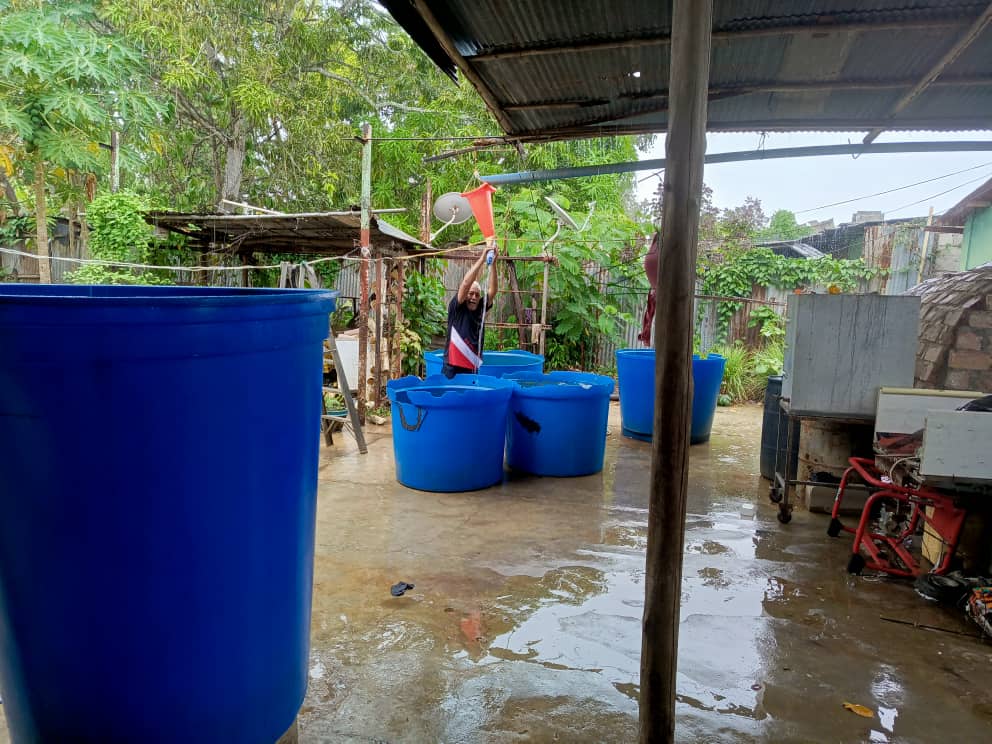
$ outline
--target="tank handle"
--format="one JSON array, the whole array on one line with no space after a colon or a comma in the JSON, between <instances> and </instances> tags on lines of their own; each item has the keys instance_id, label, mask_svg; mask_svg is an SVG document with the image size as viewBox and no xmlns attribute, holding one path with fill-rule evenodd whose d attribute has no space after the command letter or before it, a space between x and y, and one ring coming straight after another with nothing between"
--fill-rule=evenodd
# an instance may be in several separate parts
<instances>
[{"instance_id":1,"label":"tank handle","mask_svg":"<svg viewBox=\"0 0 992 744\"><path fill-rule=\"evenodd\" d=\"M414 406L417 410L417 418L414 424L409 424L404 413L404 404L397 399L396 403L400 418L401 424L405 430L413 432L418 431L426 420L429 410L419 406Z\"/></svg>"}]
</instances>

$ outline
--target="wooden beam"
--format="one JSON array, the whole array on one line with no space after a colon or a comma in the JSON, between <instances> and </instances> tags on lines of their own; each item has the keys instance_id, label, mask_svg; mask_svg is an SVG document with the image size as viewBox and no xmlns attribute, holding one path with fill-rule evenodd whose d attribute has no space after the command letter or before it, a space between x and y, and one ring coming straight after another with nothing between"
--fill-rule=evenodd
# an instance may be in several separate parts
<instances>
[{"instance_id":1,"label":"wooden beam","mask_svg":"<svg viewBox=\"0 0 992 744\"><path fill-rule=\"evenodd\" d=\"M664 182L664 200L655 321L655 397L646 558L645 597L641 646L639 723L641 744L674 743L676 683L681 585L688 483L689 435L691 422L693 301L696 272L698 225L703 181L713 0L674 0L670 78L671 112L666 143L667 164Z\"/></svg>"},{"instance_id":2,"label":"wooden beam","mask_svg":"<svg viewBox=\"0 0 992 744\"><path fill-rule=\"evenodd\" d=\"M950 28L963 27L970 19L964 18L928 19L921 18L887 22L857 21L845 23L833 23L826 21L812 24L808 23L781 25L737 30L729 29L720 29L712 31L712 40L717 43L748 38L802 34L851 33L878 31ZM551 46L518 48L485 52L465 58L473 63L522 59L567 53L583 54L593 52L660 46L670 46L671 34L658 34L631 39L609 39Z\"/></svg>"},{"instance_id":3,"label":"wooden beam","mask_svg":"<svg viewBox=\"0 0 992 744\"><path fill-rule=\"evenodd\" d=\"M359 317L358 379L354 383L358 394L358 411L360 422L365 423L367 403L368 328L369 306L369 265L371 258L370 232L371 212L371 124L363 124L362 129L363 143L361 165L361 188L360 263L359 274L360 282Z\"/></svg>"},{"instance_id":4,"label":"wooden beam","mask_svg":"<svg viewBox=\"0 0 992 744\"><path fill-rule=\"evenodd\" d=\"M984 11L958 40L919 81L917 85L896 102L890 113L890 117L895 117L927 89L932 86L936 79L982 34L992 21L992 1ZM877 128L872 130L864 137L863 142L867 144L873 141L880 135L884 128Z\"/></svg>"}]
</instances>

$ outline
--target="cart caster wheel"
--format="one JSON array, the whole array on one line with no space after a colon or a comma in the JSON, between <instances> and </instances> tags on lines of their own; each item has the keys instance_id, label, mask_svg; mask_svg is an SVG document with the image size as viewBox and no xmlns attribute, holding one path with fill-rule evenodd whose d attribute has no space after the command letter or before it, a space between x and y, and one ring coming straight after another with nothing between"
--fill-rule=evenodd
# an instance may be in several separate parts
<instances>
[{"instance_id":1,"label":"cart caster wheel","mask_svg":"<svg viewBox=\"0 0 992 744\"><path fill-rule=\"evenodd\" d=\"M780 509L777 516L779 522L783 524L787 524L791 522L792 516L791 510L785 509Z\"/></svg>"},{"instance_id":2,"label":"cart caster wheel","mask_svg":"<svg viewBox=\"0 0 992 744\"><path fill-rule=\"evenodd\" d=\"M840 533L842 529L842 525L839 519L836 518L832 518L828 527L827 531L827 535L831 537L837 537Z\"/></svg>"},{"instance_id":3,"label":"cart caster wheel","mask_svg":"<svg viewBox=\"0 0 992 744\"><path fill-rule=\"evenodd\" d=\"M769 494L769 498L772 503L779 503L783 500L783 495L781 491L775 487L771 487Z\"/></svg>"},{"instance_id":4,"label":"cart caster wheel","mask_svg":"<svg viewBox=\"0 0 992 744\"><path fill-rule=\"evenodd\" d=\"M865 565L865 559L859 554L852 554L847 567L848 573L853 574L860 575Z\"/></svg>"}]
</instances>

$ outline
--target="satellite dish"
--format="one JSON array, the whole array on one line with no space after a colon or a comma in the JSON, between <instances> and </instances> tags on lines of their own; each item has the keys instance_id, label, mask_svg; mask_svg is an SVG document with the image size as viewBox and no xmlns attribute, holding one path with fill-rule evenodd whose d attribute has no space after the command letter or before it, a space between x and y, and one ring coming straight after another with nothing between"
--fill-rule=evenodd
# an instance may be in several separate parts
<instances>
[{"instance_id":1,"label":"satellite dish","mask_svg":"<svg viewBox=\"0 0 992 744\"><path fill-rule=\"evenodd\" d=\"M474 215L467 199L457 192L449 192L438 197L433 207L434 216L439 220L447 224L460 224L470 219Z\"/></svg>"},{"instance_id":2,"label":"satellite dish","mask_svg":"<svg viewBox=\"0 0 992 744\"><path fill-rule=\"evenodd\" d=\"M568 213L559 205L549 197L545 196L545 198L556 215L559 223L567 226L575 230L579 229L578 225Z\"/></svg>"}]
</instances>

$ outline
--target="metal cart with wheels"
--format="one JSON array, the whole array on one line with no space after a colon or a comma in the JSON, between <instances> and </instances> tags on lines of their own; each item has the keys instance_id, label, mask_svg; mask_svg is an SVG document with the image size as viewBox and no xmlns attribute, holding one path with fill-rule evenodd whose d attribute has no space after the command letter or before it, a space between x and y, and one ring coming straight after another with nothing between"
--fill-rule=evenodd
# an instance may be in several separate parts
<instances>
[{"instance_id":1,"label":"metal cart with wheels","mask_svg":"<svg viewBox=\"0 0 992 744\"><path fill-rule=\"evenodd\" d=\"M823 412L793 411L789 399L781 398L778 405L789 420L786 452L783 459L783 452L776 448L774 475L770 488L769 497L772 503L779 506L778 521L783 524L791 522L794 505L795 486L821 486L826 485L819 481L798 479L798 466L795 470L790 466L788 453L796 446L794 439L796 435L793 421L812 419L828 420L834 423L843 423L863 426L872 422L873 417L861 417L839 416ZM847 488L856 488L858 484L851 484Z\"/></svg>"}]
</instances>

